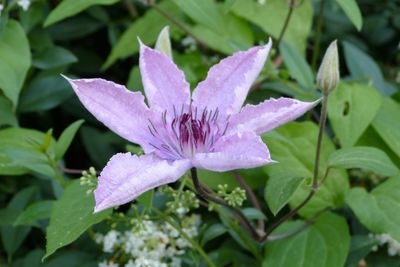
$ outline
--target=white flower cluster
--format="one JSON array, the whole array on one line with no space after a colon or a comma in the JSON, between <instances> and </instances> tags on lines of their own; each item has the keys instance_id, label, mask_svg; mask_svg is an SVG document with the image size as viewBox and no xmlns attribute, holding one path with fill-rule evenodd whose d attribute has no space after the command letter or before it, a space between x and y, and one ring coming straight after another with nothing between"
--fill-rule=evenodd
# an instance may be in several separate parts
<instances>
[{"instance_id":1,"label":"white flower cluster","mask_svg":"<svg viewBox=\"0 0 400 267\"><path fill-rule=\"evenodd\" d=\"M387 244L388 251L387 251L389 256L400 256L400 243L394 239L388 234L378 234L376 235L370 234L370 238L371 237L378 241L380 247L386 244ZM376 247L373 247L373 251L376 251L378 248L378 246L374 246Z\"/></svg>"},{"instance_id":2,"label":"white flower cluster","mask_svg":"<svg viewBox=\"0 0 400 267\"><path fill-rule=\"evenodd\" d=\"M103 252L117 254L114 252L122 252L130 260L123 265L116 262L115 257L111 260L106 260L99 263L99 267L166 267L181 267L181 261L180 256L184 254L191 245L186 239L182 237L178 231L168 223L163 223L155 221L145 220L140 222L140 226L135 230L120 232L113 229L104 235L97 233L95 239L96 243L102 245ZM193 238L197 236L200 223L200 215L192 215L182 218L182 230L189 238Z\"/></svg>"}]
</instances>

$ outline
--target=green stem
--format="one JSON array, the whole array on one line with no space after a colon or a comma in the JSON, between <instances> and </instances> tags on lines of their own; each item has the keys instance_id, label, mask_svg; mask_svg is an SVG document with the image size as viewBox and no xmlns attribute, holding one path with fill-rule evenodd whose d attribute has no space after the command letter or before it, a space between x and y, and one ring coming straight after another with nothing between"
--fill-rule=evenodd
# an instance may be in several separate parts
<instances>
[{"instance_id":1,"label":"green stem","mask_svg":"<svg viewBox=\"0 0 400 267\"><path fill-rule=\"evenodd\" d=\"M178 231L181 236L187 241L191 243L192 247L200 254L210 267L216 267L216 266L211 260L208 256L207 254L197 242L191 238L183 231L182 230L177 223L173 221L170 217L161 211L153 207L151 209L161 218L164 220Z\"/></svg>"},{"instance_id":2,"label":"green stem","mask_svg":"<svg viewBox=\"0 0 400 267\"><path fill-rule=\"evenodd\" d=\"M293 11L296 5L296 0L290 0L289 9L283 26L281 30L280 34L276 43L276 47L279 47L280 42L281 42L288 27L290 20L292 16Z\"/></svg>"},{"instance_id":3,"label":"green stem","mask_svg":"<svg viewBox=\"0 0 400 267\"><path fill-rule=\"evenodd\" d=\"M317 61L319 53L320 47L320 40L322 32L323 22L324 7L325 3L324 0L320 0L319 12L317 24L317 29L316 33L315 40L314 48L312 56L312 63L311 65L314 70L316 69Z\"/></svg>"},{"instance_id":4,"label":"green stem","mask_svg":"<svg viewBox=\"0 0 400 267\"><path fill-rule=\"evenodd\" d=\"M248 220L240 210L227 204L224 200L218 197L208 193L207 192L204 187L200 182L197 175L197 171L196 168L192 168L191 171L191 175L194 186L199 195L204 199L210 202L213 202L221 205L229 209L235 216L239 221L242 226L250 233L255 240L259 240L260 237L257 231L251 224Z\"/></svg>"},{"instance_id":5,"label":"green stem","mask_svg":"<svg viewBox=\"0 0 400 267\"><path fill-rule=\"evenodd\" d=\"M321 112L319 123L319 130L317 142L315 161L314 167L313 180L311 190L305 199L299 205L283 216L276 222L266 231L266 235L263 237L263 241L267 240L269 235L278 227L293 216L302 208L306 205L315 194L319 186L318 181L319 167L320 163L321 151L323 137L326 121L327 110L328 98L328 94L325 94L322 101Z\"/></svg>"},{"instance_id":6,"label":"green stem","mask_svg":"<svg viewBox=\"0 0 400 267\"><path fill-rule=\"evenodd\" d=\"M313 180L312 187L312 188L315 192L318 188L318 181L320 162L320 158L322 143L323 137L326 121L327 114L328 94L324 94L322 102L321 113L320 119L319 122L319 130L317 144L316 150L316 154L314 168Z\"/></svg>"},{"instance_id":7,"label":"green stem","mask_svg":"<svg viewBox=\"0 0 400 267\"><path fill-rule=\"evenodd\" d=\"M249 187L241 176L237 172L233 172L233 174L239 184L246 192L249 198L253 205L253 207L260 211L262 214L262 210L257 198L250 187ZM264 220L263 218L259 218L258 221L258 229L257 229L260 233L263 232L265 227Z\"/></svg>"}]
</instances>

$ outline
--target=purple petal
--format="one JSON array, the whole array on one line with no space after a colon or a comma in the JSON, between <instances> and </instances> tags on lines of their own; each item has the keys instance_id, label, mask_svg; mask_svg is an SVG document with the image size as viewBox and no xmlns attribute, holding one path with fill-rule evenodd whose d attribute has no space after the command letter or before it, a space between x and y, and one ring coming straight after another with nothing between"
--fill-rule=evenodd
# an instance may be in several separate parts
<instances>
[{"instance_id":1,"label":"purple petal","mask_svg":"<svg viewBox=\"0 0 400 267\"><path fill-rule=\"evenodd\" d=\"M307 111L311 109L318 104L320 100L313 102L304 102L294 99L284 97L277 99L269 99L257 105L246 105L241 111L241 112L232 116L229 122L230 127L228 130L229 133L248 131L254 131L255 133L260 135L287 122L294 120L302 115Z\"/></svg>"},{"instance_id":2,"label":"purple petal","mask_svg":"<svg viewBox=\"0 0 400 267\"><path fill-rule=\"evenodd\" d=\"M148 135L150 135L148 128L149 119L153 117L152 113L148 108L144 102L144 96L139 92L132 92L126 89L125 87L103 79L82 79L72 80L65 77L69 82L82 103L96 118L113 131L122 137L134 143L139 144L144 148L148 147Z\"/></svg>"},{"instance_id":3,"label":"purple petal","mask_svg":"<svg viewBox=\"0 0 400 267\"><path fill-rule=\"evenodd\" d=\"M267 146L262 142L261 138L252 132L244 132L220 138L214 146L214 152L208 153L200 153L195 155L192 161L193 166L200 168L221 172L235 169L252 168L275 162L271 158Z\"/></svg>"},{"instance_id":4,"label":"purple petal","mask_svg":"<svg viewBox=\"0 0 400 267\"><path fill-rule=\"evenodd\" d=\"M111 158L107 165L100 174L97 188L94 192L96 205L95 212L130 202L143 193L158 186L169 183L174 182L184 174L191 166L189 160L178 160L171 163L165 160L159 158L153 154L146 154L139 157L128 153L118 153Z\"/></svg>"},{"instance_id":5,"label":"purple petal","mask_svg":"<svg viewBox=\"0 0 400 267\"><path fill-rule=\"evenodd\" d=\"M254 47L246 51L237 52L231 56L224 59L210 69L206 79L197 86L193 93L193 104L201 110L205 108L213 110L218 108L222 115L227 115L237 113L240 109L244 102L250 87L259 74L265 62L273 42L269 41L268 45Z\"/></svg>"},{"instance_id":6,"label":"purple petal","mask_svg":"<svg viewBox=\"0 0 400 267\"><path fill-rule=\"evenodd\" d=\"M190 86L186 81L183 73L172 61L168 56L148 47L141 43L140 58L139 62L142 81L148 102L151 108L162 112L167 110L169 114L173 114L174 106L176 110L180 110L182 106L186 106L190 104Z\"/></svg>"}]
</instances>

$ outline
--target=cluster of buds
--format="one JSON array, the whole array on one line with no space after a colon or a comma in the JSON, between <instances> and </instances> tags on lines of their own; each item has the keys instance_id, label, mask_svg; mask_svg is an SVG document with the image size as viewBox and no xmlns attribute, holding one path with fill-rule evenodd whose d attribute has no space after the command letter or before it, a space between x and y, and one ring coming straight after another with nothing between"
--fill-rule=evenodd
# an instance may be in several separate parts
<instances>
[{"instance_id":1,"label":"cluster of buds","mask_svg":"<svg viewBox=\"0 0 400 267\"><path fill-rule=\"evenodd\" d=\"M228 192L228 186L229 185L226 184L222 185L218 185L218 195L225 200L228 204L229 205L233 207L240 207L246 199L246 194L245 190L239 187L237 187L233 190L230 192Z\"/></svg>"},{"instance_id":2,"label":"cluster of buds","mask_svg":"<svg viewBox=\"0 0 400 267\"><path fill-rule=\"evenodd\" d=\"M87 194L91 194L93 192L97 185L97 173L94 167L90 167L89 170L86 171L86 170L82 172L82 176L80 178L80 183L83 187L84 186L88 187Z\"/></svg>"},{"instance_id":3,"label":"cluster of buds","mask_svg":"<svg viewBox=\"0 0 400 267\"><path fill-rule=\"evenodd\" d=\"M186 214L192 209L198 208L199 206L199 200L196 196L195 193L189 190L174 190L172 187L168 186L162 186L164 187L160 187L160 191L164 193L172 199L166 203L167 210L167 213L170 213L178 215L180 217Z\"/></svg>"}]
</instances>

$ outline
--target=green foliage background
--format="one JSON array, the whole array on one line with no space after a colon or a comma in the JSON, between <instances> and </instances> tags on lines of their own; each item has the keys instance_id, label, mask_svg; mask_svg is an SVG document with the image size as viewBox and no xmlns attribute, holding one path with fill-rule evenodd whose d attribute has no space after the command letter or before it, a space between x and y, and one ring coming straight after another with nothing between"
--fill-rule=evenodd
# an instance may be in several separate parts
<instances>
[{"instance_id":1,"label":"green foliage background","mask_svg":"<svg viewBox=\"0 0 400 267\"><path fill-rule=\"evenodd\" d=\"M388 233L400 243L400 56L398 44L400 34L400 3L395 0L378 1L370 0L298 0L291 10L288 0L256 0L173 0L151 1L129 0L33 0L27 12L18 7L16 0L0 1L5 7L0 17L0 266L96 266L102 256L90 239L91 227L105 227L104 219L110 216L111 210L95 215L91 214L94 204L93 195L86 195L87 189L76 181L77 176L69 173L67 169L88 169L91 165L101 170L112 155L123 150L140 154L140 149L110 132L84 109L61 73L71 77L101 77L125 85L132 91L142 90L138 65L138 36L146 44L153 46L162 27L169 25L174 59L193 87L206 76L207 70L221 58L273 38L275 46L267 63L248 97L248 102L258 103L269 97L287 96L309 101L319 98L321 94L316 88L315 75L324 50L334 38L339 42L341 83L329 98L328 118L321 159L321 176L327 178L310 202L300 210L298 215L274 231L276 235L294 229L310 218L314 218L311 226L295 236L261 245L254 242L239 229L225 220L221 210L220 218L209 216L207 209L201 210L205 220L199 241L216 266L327 267L355 266L363 259L371 266L400 267L400 257L389 257L383 249L372 253L375 243L367 234ZM252 170L239 170L261 203L267 227L301 202L309 194L316 147L318 112L318 107L297 122L290 123L262 136L277 164ZM228 184L230 189L238 186L231 173L215 173L200 170L199 176L206 185L216 189L219 184ZM279 42L288 12L292 13L287 27ZM199 255L197 261L186 265L207 266ZM251 211L246 213L255 221L262 215ZM244 207L252 206L248 200ZM145 206L153 205L147 200Z\"/></svg>"}]
</instances>

